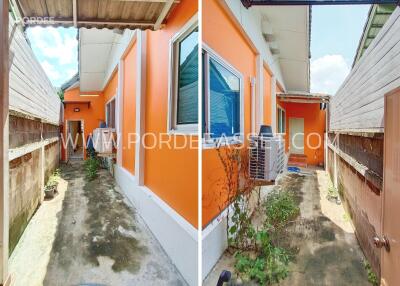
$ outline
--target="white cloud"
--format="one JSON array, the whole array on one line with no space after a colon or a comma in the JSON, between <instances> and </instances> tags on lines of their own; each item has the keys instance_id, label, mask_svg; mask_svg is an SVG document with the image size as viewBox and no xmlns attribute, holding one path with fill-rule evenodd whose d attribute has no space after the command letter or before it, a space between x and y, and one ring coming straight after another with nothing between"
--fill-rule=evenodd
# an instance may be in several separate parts
<instances>
[{"instance_id":1,"label":"white cloud","mask_svg":"<svg viewBox=\"0 0 400 286\"><path fill-rule=\"evenodd\" d=\"M314 92L328 93L329 94L334 95L349 73L350 71L350 67L347 63L342 55L326 55L311 61L310 71L311 73L311 91Z\"/></svg>"},{"instance_id":2,"label":"white cloud","mask_svg":"<svg viewBox=\"0 0 400 286\"><path fill-rule=\"evenodd\" d=\"M62 33L57 29L53 27L48 27L44 28L40 27L34 27L29 30L29 34L31 42L35 48L39 49L44 56L48 58L56 59L59 63L61 65L74 63L77 59L77 41L75 37L67 33Z\"/></svg>"},{"instance_id":3,"label":"white cloud","mask_svg":"<svg viewBox=\"0 0 400 286\"><path fill-rule=\"evenodd\" d=\"M68 79L72 78L72 76L74 76L77 72L77 70L75 69L70 69L66 70L66 75Z\"/></svg>"},{"instance_id":4,"label":"white cloud","mask_svg":"<svg viewBox=\"0 0 400 286\"><path fill-rule=\"evenodd\" d=\"M54 66L47 61L45 60L40 63L42 67L46 73L49 78L53 81L57 81L61 76L59 72L58 72Z\"/></svg>"}]
</instances>

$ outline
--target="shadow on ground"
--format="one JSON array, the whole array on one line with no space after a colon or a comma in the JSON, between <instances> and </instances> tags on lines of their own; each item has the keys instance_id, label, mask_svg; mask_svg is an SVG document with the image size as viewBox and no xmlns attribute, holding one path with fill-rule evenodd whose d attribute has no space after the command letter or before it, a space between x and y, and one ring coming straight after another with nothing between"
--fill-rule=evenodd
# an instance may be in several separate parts
<instances>
[{"instance_id":1,"label":"shadow on ground","mask_svg":"<svg viewBox=\"0 0 400 286\"><path fill-rule=\"evenodd\" d=\"M62 182L66 182L63 191L51 201L45 201L32 219L20 242L12 259L12 267L15 280L14 286L24 285L111 285L187 285L163 250L132 206L121 192L114 180L106 170L100 170L97 178L90 182L85 179L83 163L75 162L61 167Z\"/></svg>"},{"instance_id":2,"label":"shadow on ground","mask_svg":"<svg viewBox=\"0 0 400 286\"><path fill-rule=\"evenodd\" d=\"M274 238L275 244L292 250L295 256L289 267L289 276L278 284L280 285L291 286L328 286L369 285L366 271L364 267L364 258L350 223L346 217L343 207L326 199L328 184L327 175L323 171L307 170L302 174L289 173L281 176L274 187L263 187L264 194L273 190L292 191L300 207L300 215L293 222ZM234 272L234 258L227 250L204 282L206 286L214 286L222 270L226 269ZM251 282L243 283L235 275L230 285L258 285ZM256 213L256 224L263 221L262 213ZM320 204L324 204L323 212Z\"/></svg>"}]
</instances>

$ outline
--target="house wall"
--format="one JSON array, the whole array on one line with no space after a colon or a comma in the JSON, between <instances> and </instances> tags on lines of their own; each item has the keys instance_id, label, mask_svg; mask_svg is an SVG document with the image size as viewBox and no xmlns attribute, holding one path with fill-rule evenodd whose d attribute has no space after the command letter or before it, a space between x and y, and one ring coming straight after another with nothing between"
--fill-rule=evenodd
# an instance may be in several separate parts
<instances>
[{"instance_id":1,"label":"house wall","mask_svg":"<svg viewBox=\"0 0 400 286\"><path fill-rule=\"evenodd\" d=\"M122 166L133 175L135 174L135 142L134 144L136 129L136 96L137 74L136 70L137 68L137 54L136 43L134 43L123 59L123 77L122 106L123 117L122 126Z\"/></svg>"},{"instance_id":2,"label":"house wall","mask_svg":"<svg viewBox=\"0 0 400 286\"><path fill-rule=\"evenodd\" d=\"M188 135L168 132L169 94L170 66L169 67L170 40L191 19L197 17L197 1L187 0L181 0L168 16L168 23L159 31L137 31L122 59L119 63L119 68L124 68L118 79L118 129L122 127L122 137L127 136L127 132L134 131L139 136L142 144L135 144L134 152L125 154L123 148L118 149L117 162L114 166L115 176L124 193L133 203L140 214L163 248L189 285L197 285L198 279L197 255L198 195L198 162L197 135ZM184 146L190 139L194 140L192 147L177 148L169 147L167 143L161 144L160 140L169 141L172 146L174 141L177 146ZM129 166L135 167L129 171L124 165L124 160L120 157L125 157L125 161L130 160ZM127 94L131 94L128 99L128 105L126 99ZM124 130L124 125L128 126L129 130Z\"/></svg>"},{"instance_id":3,"label":"house wall","mask_svg":"<svg viewBox=\"0 0 400 286\"><path fill-rule=\"evenodd\" d=\"M153 192L194 227L197 228L198 222L198 150L188 146L181 149L170 149L165 144L161 147L146 148L144 156L145 160L144 185ZM167 137L168 107L169 53L170 48L169 41L197 12L197 1L187 0L180 2L168 17L168 25L160 31L146 31L147 43L146 74L145 133L154 133L157 137L162 135L165 141ZM186 140L190 140L188 135L171 134L171 140L176 140L177 146L183 146ZM155 139L148 135L145 140L146 146L151 146ZM195 140L198 136L192 136Z\"/></svg>"},{"instance_id":4,"label":"house wall","mask_svg":"<svg viewBox=\"0 0 400 286\"><path fill-rule=\"evenodd\" d=\"M117 95L118 81L118 70L115 70L110 79L107 83L103 91L104 101L105 104L109 101L115 96Z\"/></svg>"},{"instance_id":5,"label":"house wall","mask_svg":"<svg viewBox=\"0 0 400 286\"><path fill-rule=\"evenodd\" d=\"M242 74L243 79L244 97L244 131L246 135L250 132L251 124L251 86L250 77L256 78L256 53L221 5L217 1L211 0L207 0L203 2L202 22L208 24L203 26L203 42L212 49L227 62ZM202 223L204 228L208 224L226 207L224 204L226 196L221 185L224 175L223 169L216 150L213 148L208 149L204 149L202 153L202 182L203 186L202 213Z\"/></svg>"},{"instance_id":6,"label":"house wall","mask_svg":"<svg viewBox=\"0 0 400 286\"><path fill-rule=\"evenodd\" d=\"M286 111L286 133L284 134L285 142L285 149L287 153L290 153L290 131L289 120L291 117L296 118L304 118L304 153L307 157L307 165L324 165L324 153L326 125L326 110L320 110L320 103L299 103L279 101L279 105Z\"/></svg>"},{"instance_id":7,"label":"house wall","mask_svg":"<svg viewBox=\"0 0 400 286\"><path fill-rule=\"evenodd\" d=\"M96 94L100 95L96 97L90 96L86 97L82 96L79 87L73 89L65 91L64 96L64 101L90 101L90 106L86 103L75 103L71 104L69 103L65 104L64 109L64 123L63 130L64 138L66 139L68 130L67 121L78 120L84 120L84 131L85 147L86 147L86 140L89 135L92 134L94 129L99 127L101 122L105 122L105 103L104 96L103 92L91 92L85 94ZM65 148L63 148L63 160L66 160L67 156L67 152ZM78 108L81 110L78 112L74 112L74 108ZM86 148L84 149L84 158L86 158Z\"/></svg>"},{"instance_id":8,"label":"house wall","mask_svg":"<svg viewBox=\"0 0 400 286\"><path fill-rule=\"evenodd\" d=\"M272 123L272 112L271 108L272 104L271 99L272 101L271 95L272 91L271 86L272 88L272 76L269 70L265 67L263 67L263 77L264 83L263 104L263 124L266 125L271 125Z\"/></svg>"}]
</instances>

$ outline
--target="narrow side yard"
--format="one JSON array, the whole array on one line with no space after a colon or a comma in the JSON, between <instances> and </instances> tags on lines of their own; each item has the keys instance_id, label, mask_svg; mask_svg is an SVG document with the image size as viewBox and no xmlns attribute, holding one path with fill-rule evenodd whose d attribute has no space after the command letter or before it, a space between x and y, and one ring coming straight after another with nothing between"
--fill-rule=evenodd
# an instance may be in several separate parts
<instances>
[{"instance_id":1,"label":"narrow side yard","mask_svg":"<svg viewBox=\"0 0 400 286\"><path fill-rule=\"evenodd\" d=\"M279 178L276 185L262 188L263 203L264 207L258 208L252 217L253 225L257 227L265 226L266 210L265 203L269 194L287 192L293 194L293 199L299 210L294 220L289 220L283 228L270 235L276 251L284 249L288 250L290 261L287 266L287 272L283 270L278 270L279 282L275 284L291 286L296 285L302 286L307 285L330 286L343 285L371 285L368 281L368 274L364 264L364 256L359 246L350 221L339 201L328 199L328 192L330 184L329 176L322 170L303 169L301 173L287 173ZM248 260L235 259L235 249L228 249L205 281L206 286L215 286L220 273L224 270L230 270L234 276L229 285L258 285L255 279L248 279L249 274L257 276L257 263L265 263L257 259L255 253L250 253L250 259L254 259L255 263L245 274L237 272L239 262L242 268ZM284 268L279 262L276 267Z\"/></svg>"},{"instance_id":2,"label":"narrow side yard","mask_svg":"<svg viewBox=\"0 0 400 286\"><path fill-rule=\"evenodd\" d=\"M186 285L183 279L139 216L135 214L134 208L123 195L108 172L104 170L99 170L99 176L92 181L86 181L83 163L75 162L61 167L61 178L58 188L58 195L53 199L45 202L40 206L30 222L17 246L11 256L9 266L13 278L14 286L60 285Z\"/></svg>"}]
</instances>

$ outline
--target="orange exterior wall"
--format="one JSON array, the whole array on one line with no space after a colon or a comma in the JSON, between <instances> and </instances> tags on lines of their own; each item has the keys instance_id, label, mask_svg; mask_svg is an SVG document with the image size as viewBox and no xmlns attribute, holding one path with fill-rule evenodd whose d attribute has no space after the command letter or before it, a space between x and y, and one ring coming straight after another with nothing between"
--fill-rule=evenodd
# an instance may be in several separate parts
<instances>
[{"instance_id":1,"label":"orange exterior wall","mask_svg":"<svg viewBox=\"0 0 400 286\"><path fill-rule=\"evenodd\" d=\"M304 153L307 157L307 165L319 165L324 163L324 147L325 137L324 137L326 126L326 110L320 110L320 103L303 103L283 102L279 100L278 103L286 112L286 123L285 146L286 152L289 152L290 140L289 136L290 132L289 127L289 117L304 118ZM320 148L316 149L313 149L309 147L317 146L319 141L318 136L309 134L316 133L320 136L321 140ZM307 139L308 135L310 145L307 145Z\"/></svg>"},{"instance_id":2,"label":"orange exterior wall","mask_svg":"<svg viewBox=\"0 0 400 286\"><path fill-rule=\"evenodd\" d=\"M251 89L250 77L256 77L256 55L242 34L224 10L220 5L217 0L203 0L202 20L203 26L203 41L217 53L226 61L242 74L244 82L244 126L245 134L250 133L251 117L251 107L250 103ZM202 153L202 181L203 187L202 192L202 221L203 227L219 214L224 207L223 203L226 199L226 195L222 189L221 184L221 179L225 177L222 167L215 149L205 149Z\"/></svg>"},{"instance_id":3,"label":"orange exterior wall","mask_svg":"<svg viewBox=\"0 0 400 286\"><path fill-rule=\"evenodd\" d=\"M271 125L272 121L271 106L271 91L272 77L270 73L265 66L263 69L264 84L263 103L263 124L266 125Z\"/></svg>"},{"instance_id":4,"label":"orange exterior wall","mask_svg":"<svg viewBox=\"0 0 400 286\"><path fill-rule=\"evenodd\" d=\"M64 93L64 101L90 101L90 106L88 107L87 103L83 103L65 104L64 111L64 138L67 138L67 120L84 120L84 131L85 141L88 135L92 134L94 129L99 127L101 122L104 122L105 118L105 114L104 99L102 92L89 92L86 94L100 94L96 97L84 97L79 95L83 93L81 93L79 87L69 90ZM66 152L67 151L63 150L62 159L66 161ZM80 112L74 112L74 108L80 108ZM84 156L86 159L86 149L84 149Z\"/></svg>"},{"instance_id":5,"label":"orange exterior wall","mask_svg":"<svg viewBox=\"0 0 400 286\"><path fill-rule=\"evenodd\" d=\"M197 229L198 221L198 150L186 148L181 150L175 149L169 149L165 144L161 148L145 149L145 185ZM169 17L167 25L159 31L147 31L147 55L145 131L154 133L157 137L162 133L167 141L168 103L169 48L169 41L196 13L198 9L198 1L190 0L181 0ZM178 146L182 146L189 137L181 135L171 135L171 140L176 140ZM153 139L148 135L145 141L148 146L153 144Z\"/></svg>"},{"instance_id":6,"label":"orange exterior wall","mask_svg":"<svg viewBox=\"0 0 400 286\"><path fill-rule=\"evenodd\" d=\"M116 71L107 84L103 92L81 92L79 87L65 91L64 96L64 101L90 101L90 107L88 108L86 103L78 104L66 104L64 108L64 125L63 129L64 139L67 134L67 126L66 124L67 120L84 120L84 124L85 140L89 134L93 134L93 130L99 127L101 122L105 122L105 105L116 93L118 81L118 74ZM62 154L62 160L67 160L66 151L63 147ZM85 94L98 94L98 97L85 97L80 95ZM74 112L74 108L78 108L80 108L80 112ZM86 158L86 149L84 149L84 158Z\"/></svg>"},{"instance_id":7,"label":"orange exterior wall","mask_svg":"<svg viewBox=\"0 0 400 286\"><path fill-rule=\"evenodd\" d=\"M122 106L123 110L122 133L122 166L132 174L135 174L135 142L134 144L136 128L136 83L137 73L136 71L137 67L137 50L136 43L134 43L123 60L124 77L123 84L123 93Z\"/></svg>"},{"instance_id":8,"label":"orange exterior wall","mask_svg":"<svg viewBox=\"0 0 400 286\"><path fill-rule=\"evenodd\" d=\"M104 98L104 102L105 104L111 99L115 96L117 95L118 79L118 71L117 71L115 72L114 72L111 78L107 84L103 92Z\"/></svg>"}]
</instances>

